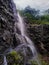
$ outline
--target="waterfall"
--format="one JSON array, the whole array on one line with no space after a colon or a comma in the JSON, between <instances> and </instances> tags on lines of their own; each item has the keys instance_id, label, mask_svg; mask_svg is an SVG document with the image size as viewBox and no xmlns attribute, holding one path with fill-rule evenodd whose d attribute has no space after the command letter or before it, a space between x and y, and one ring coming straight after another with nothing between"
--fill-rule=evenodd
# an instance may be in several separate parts
<instances>
[{"instance_id":1,"label":"waterfall","mask_svg":"<svg viewBox=\"0 0 49 65\"><path fill-rule=\"evenodd\" d=\"M34 44L31 40L25 33L26 31L25 30L26 29L24 24L24 21L23 18L21 17L19 13L16 14L18 15L18 22L17 25L21 33L21 36L26 39L22 39L23 41L25 41L25 43L19 45L18 49L21 48L23 45L28 46L32 52L33 58L38 63L38 65L40 65L40 63L38 59L38 54L34 45ZM27 42L26 42L27 41Z\"/></svg>"},{"instance_id":2,"label":"waterfall","mask_svg":"<svg viewBox=\"0 0 49 65\"><path fill-rule=\"evenodd\" d=\"M38 59L38 54L35 47L33 42L31 40L26 34L27 32L26 31L26 27L25 27L23 18L20 16L19 12L16 13L16 9L14 4L13 1L15 0L12 1L13 5L13 9L15 21L14 29L15 35L16 36L18 37L21 43L21 44L18 45L14 50L18 51L22 50L24 55L24 64L22 65L26 65L27 60L26 62L27 57L26 59L27 55L27 48L29 48L31 50L32 54L32 55L31 59L35 60L38 64L39 65L40 65L40 63ZM5 54L4 57L4 63L2 64L7 65L7 60ZM11 47L5 52L9 53L12 52L13 49ZM18 34L17 29L18 28L21 34ZM17 21L18 19L18 23Z\"/></svg>"},{"instance_id":3,"label":"waterfall","mask_svg":"<svg viewBox=\"0 0 49 65\"><path fill-rule=\"evenodd\" d=\"M7 62L5 54L4 56L4 61L3 65L7 65Z\"/></svg>"},{"instance_id":4,"label":"waterfall","mask_svg":"<svg viewBox=\"0 0 49 65\"><path fill-rule=\"evenodd\" d=\"M20 22L17 23L18 27L21 32L21 35L24 36L25 34L24 24L22 23L25 23L21 21L23 21L23 17L22 19L21 16L20 17L19 12L17 13L18 17L18 21Z\"/></svg>"},{"instance_id":5,"label":"waterfall","mask_svg":"<svg viewBox=\"0 0 49 65\"><path fill-rule=\"evenodd\" d=\"M40 65L38 58L38 54L35 47L33 42L31 40L26 34L27 32L26 31L26 27L25 27L23 18L20 16L19 12L16 12L16 10L15 6L13 2L14 0L13 1L11 0L11 1L13 5L13 9L15 21L14 29L15 35L16 36L18 37L21 43L21 44L18 45L14 50L18 51L22 50L24 55L24 64L22 65L26 65L27 60L26 62L27 57L26 59L27 53L26 54L27 50L28 46L30 50L31 50L32 54L32 59L34 59L38 64L39 65ZM5 54L4 57L4 63L2 64L7 65L7 60ZM13 49L10 47L11 48L6 51L8 53L12 52ZM18 34L17 29L18 28L21 34ZM17 21L18 19L18 23ZM20 36L19 37L19 35L20 35Z\"/></svg>"},{"instance_id":6,"label":"waterfall","mask_svg":"<svg viewBox=\"0 0 49 65\"><path fill-rule=\"evenodd\" d=\"M30 59L30 58L34 60L39 64L37 65L40 65L40 63L38 59L38 54L35 47L33 42L31 40L27 35L26 29L23 18L20 16L19 12L16 12L16 8L14 3L13 2L14 0L13 1L11 0L11 2L13 6L12 9L13 7L14 17L15 21L14 30L15 36L17 36L21 43L22 44L19 44L16 48L12 49L11 45L10 48L5 51L3 55L4 55L4 60L3 65L8 65L6 57L6 54L8 54L14 50L23 52L24 56L24 64L22 65L26 65L27 61L26 60L27 58L25 57L27 57L28 47L30 50L29 54L31 52L32 55L29 56L32 56L27 59ZM18 34L17 29L18 27L18 29L20 33L21 34ZM17 20L18 20L18 21L17 22Z\"/></svg>"}]
</instances>

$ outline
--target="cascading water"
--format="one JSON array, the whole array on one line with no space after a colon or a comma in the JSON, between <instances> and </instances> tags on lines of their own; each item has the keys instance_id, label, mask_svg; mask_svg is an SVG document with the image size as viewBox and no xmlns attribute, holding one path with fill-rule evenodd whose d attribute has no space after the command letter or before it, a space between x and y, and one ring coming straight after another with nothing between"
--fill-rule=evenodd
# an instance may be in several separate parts
<instances>
[{"instance_id":1,"label":"cascading water","mask_svg":"<svg viewBox=\"0 0 49 65\"><path fill-rule=\"evenodd\" d=\"M35 47L33 43L30 39L25 33L26 32L25 29L24 21L23 20L19 13L17 13L18 17L18 20L17 25L19 30L20 30L22 38L23 36L22 40L23 40L22 43L22 45L21 43L18 47L19 50L22 46L23 48L23 45L27 46L28 47L29 47L32 52L33 58L36 62L37 60L38 65L40 65L38 58L38 55ZM24 44L23 41L25 41L25 42ZM25 39L23 39L23 38L24 38ZM26 42L26 41L27 41L28 42ZM17 49L17 48L16 47L16 49Z\"/></svg>"},{"instance_id":2,"label":"cascading water","mask_svg":"<svg viewBox=\"0 0 49 65\"><path fill-rule=\"evenodd\" d=\"M25 36L25 31L24 28L25 30L24 25L23 23L25 22L21 22L24 20L20 17L19 13L17 13L18 17L18 21L19 21L17 24L20 31L21 31L21 35L24 36Z\"/></svg>"},{"instance_id":3,"label":"cascading water","mask_svg":"<svg viewBox=\"0 0 49 65\"><path fill-rule=\"evenodd\" d=\"M32 53L32 57L36 62L37 60L38 65L40 65L38 58L38 55L35 47L33 43L30 39L26 34L26 32L24 22L23 18L21 17L19 13L16 13L16 9L14 3L13 2L14 0L13 1L11 0L11 1L13 5L13 9L15 21L14 31L15 31L15 37L16 35L19 39L21 43L22 44L20 44L13 50L20 51L22 49L24 56L25 57L27 56L27 53L26 53L28 46L31 51ZM5 54L4 57L4 65L7 65L7 62ZM16 31L17 31L16 28L17 27L18 28L21 34L20 33L20 37L19 35ZM26 65L26 61L27 63L26 59L26 57L24 60L24 65ZM8 52L9 54L12 50L12 49L11 47L10 50ZM16 21L16 16L18 20L18 22L16 22Z\"/></svg>"},{"instance_id":4,"label":"cascading water","mask_svg":"<svg viewBox=\"0 0 49 65\"><path fill-rule=\"evenodd\" d=\"M4 56L4 60L3 65L7 65L7 62L5 54Z\"/></svg>"}]
</instances>

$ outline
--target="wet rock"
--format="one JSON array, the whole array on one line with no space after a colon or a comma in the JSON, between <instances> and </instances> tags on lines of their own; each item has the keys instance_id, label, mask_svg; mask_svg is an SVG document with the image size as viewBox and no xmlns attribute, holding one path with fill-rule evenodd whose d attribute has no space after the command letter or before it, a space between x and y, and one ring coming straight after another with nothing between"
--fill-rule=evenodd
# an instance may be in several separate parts
<instances>
[{"instance_id":1,"label":"wet rock","mask_svg":"<svg viewBox=\"0 0 49 65\"><path fill-rule=\"evenodd\" d=\"M3 63L3 58L4 57L0 56L0 65L4 64Z\"/></svg>"},{"instance_id":2,"label":"wet rock","mask_svg":"<svg viewBox=\"0 0 49 65\"><path fill-rule=\"evenodd\" d=\"M0 53L5 53L3 52L11 46L13 46L13 42L14 32L14 25L15 21L13 8L13 4L12 0L0 0Z\"/></svg>"},{"instance_id":3,"label":"wet rock","mask_svg":"<svg viewBox=\"0 0 49 65\"><path fill-rule=\"evenodd\" d=\"M40 53L45 55L45 54L49 56L49 25L36 25L30 24L27 29L28 29L28 32L30 37L34 42L37 49Z\"/></svg>"}]
</instances>

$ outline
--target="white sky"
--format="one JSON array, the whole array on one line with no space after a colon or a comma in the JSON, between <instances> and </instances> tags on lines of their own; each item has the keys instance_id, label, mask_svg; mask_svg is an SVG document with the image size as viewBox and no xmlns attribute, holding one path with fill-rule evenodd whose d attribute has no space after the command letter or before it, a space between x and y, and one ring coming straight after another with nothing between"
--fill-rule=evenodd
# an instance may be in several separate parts
<instances>
[{"instance_id":1,"label":"white sky","mask_svg":"<svg viewBox=\"0 0 49 65\"><path fill-rule=\"evenodd\" d=\"M29 5L30 6L33 8L40 9L40 10L44 10L49 8L49 0L13 0L15 3L17 8L22 9L23 9L27 6Z\"/></svg>"}]
</instances>

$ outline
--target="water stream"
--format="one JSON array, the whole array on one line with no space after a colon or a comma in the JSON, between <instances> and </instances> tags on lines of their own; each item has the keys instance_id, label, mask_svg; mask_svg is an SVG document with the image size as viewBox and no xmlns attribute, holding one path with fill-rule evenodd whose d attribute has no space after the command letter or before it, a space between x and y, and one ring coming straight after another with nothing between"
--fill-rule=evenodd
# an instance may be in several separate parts
<instances>
[{"instance_id":1,"label":"water stream","mask_svg":"<svg viewBox=\"0 0 49 65\"><path fill-rule=\"evenodd\" d=\"M13 4L13 8L15 20L15 27L14 25L15 37L16 35L19 39L21 43L21 44L18 45L14 50L22 52L20 51L22 48L23 53L26 58L27 54L27 51L26 53L28 46L31 51L32 53L32 59L34 59L38 64L39 65L40 65L40 63L38 59L38 54L35 47L33 42L31 40L26 34L27 33L26 30L24 23L24 21L22 17L20 15L18 11L16 14L16 10L14 6ZM7 62L5 54L4 57L4 65L7 65ZM20 32L20 33L19 35L16 31L18 30L15 28L18 28ZM26 59L25 57L24 64L25 65L26 65ZM13 50L9 51L10 54L11 51ZM17 18L18 22L16 20ZM14 1L15 0L13 0L13 1ZM13 2L12 1L12 3L13 3Z\"/></svg>"},{"instance_id":2,"label":"water stream","mask_svg":"<svg viewBox=\"0 0 49 65\"><path fill-rule=\"evenodd\" d=\"M25 33L27 33L25 29L24 21L20 15L18 11L17 16L18 14L18 21L17 25L19 30L20 30L22 38L22 44L21 44L15 49L21 49L21 47L26 46L24 47L29 47L32 52L32 57L36 62L37 60L38 65L40 65L38 58L38 54L35 47L33 42L31 40ZM24 41L25 41L25 42L24 43ZM25 49L25 51L26 51L26 50Z\"/></svg>"},{"instance_id":3,"label":"water stream","mask_svg":"<svg viewBox=\"0 0 49 65\"><path fill-rule=\"evenodd\" d=\"M7 60L5 54L4 56L4 60L3 65L7 65Z\"/></svg>"}]
</instances>

